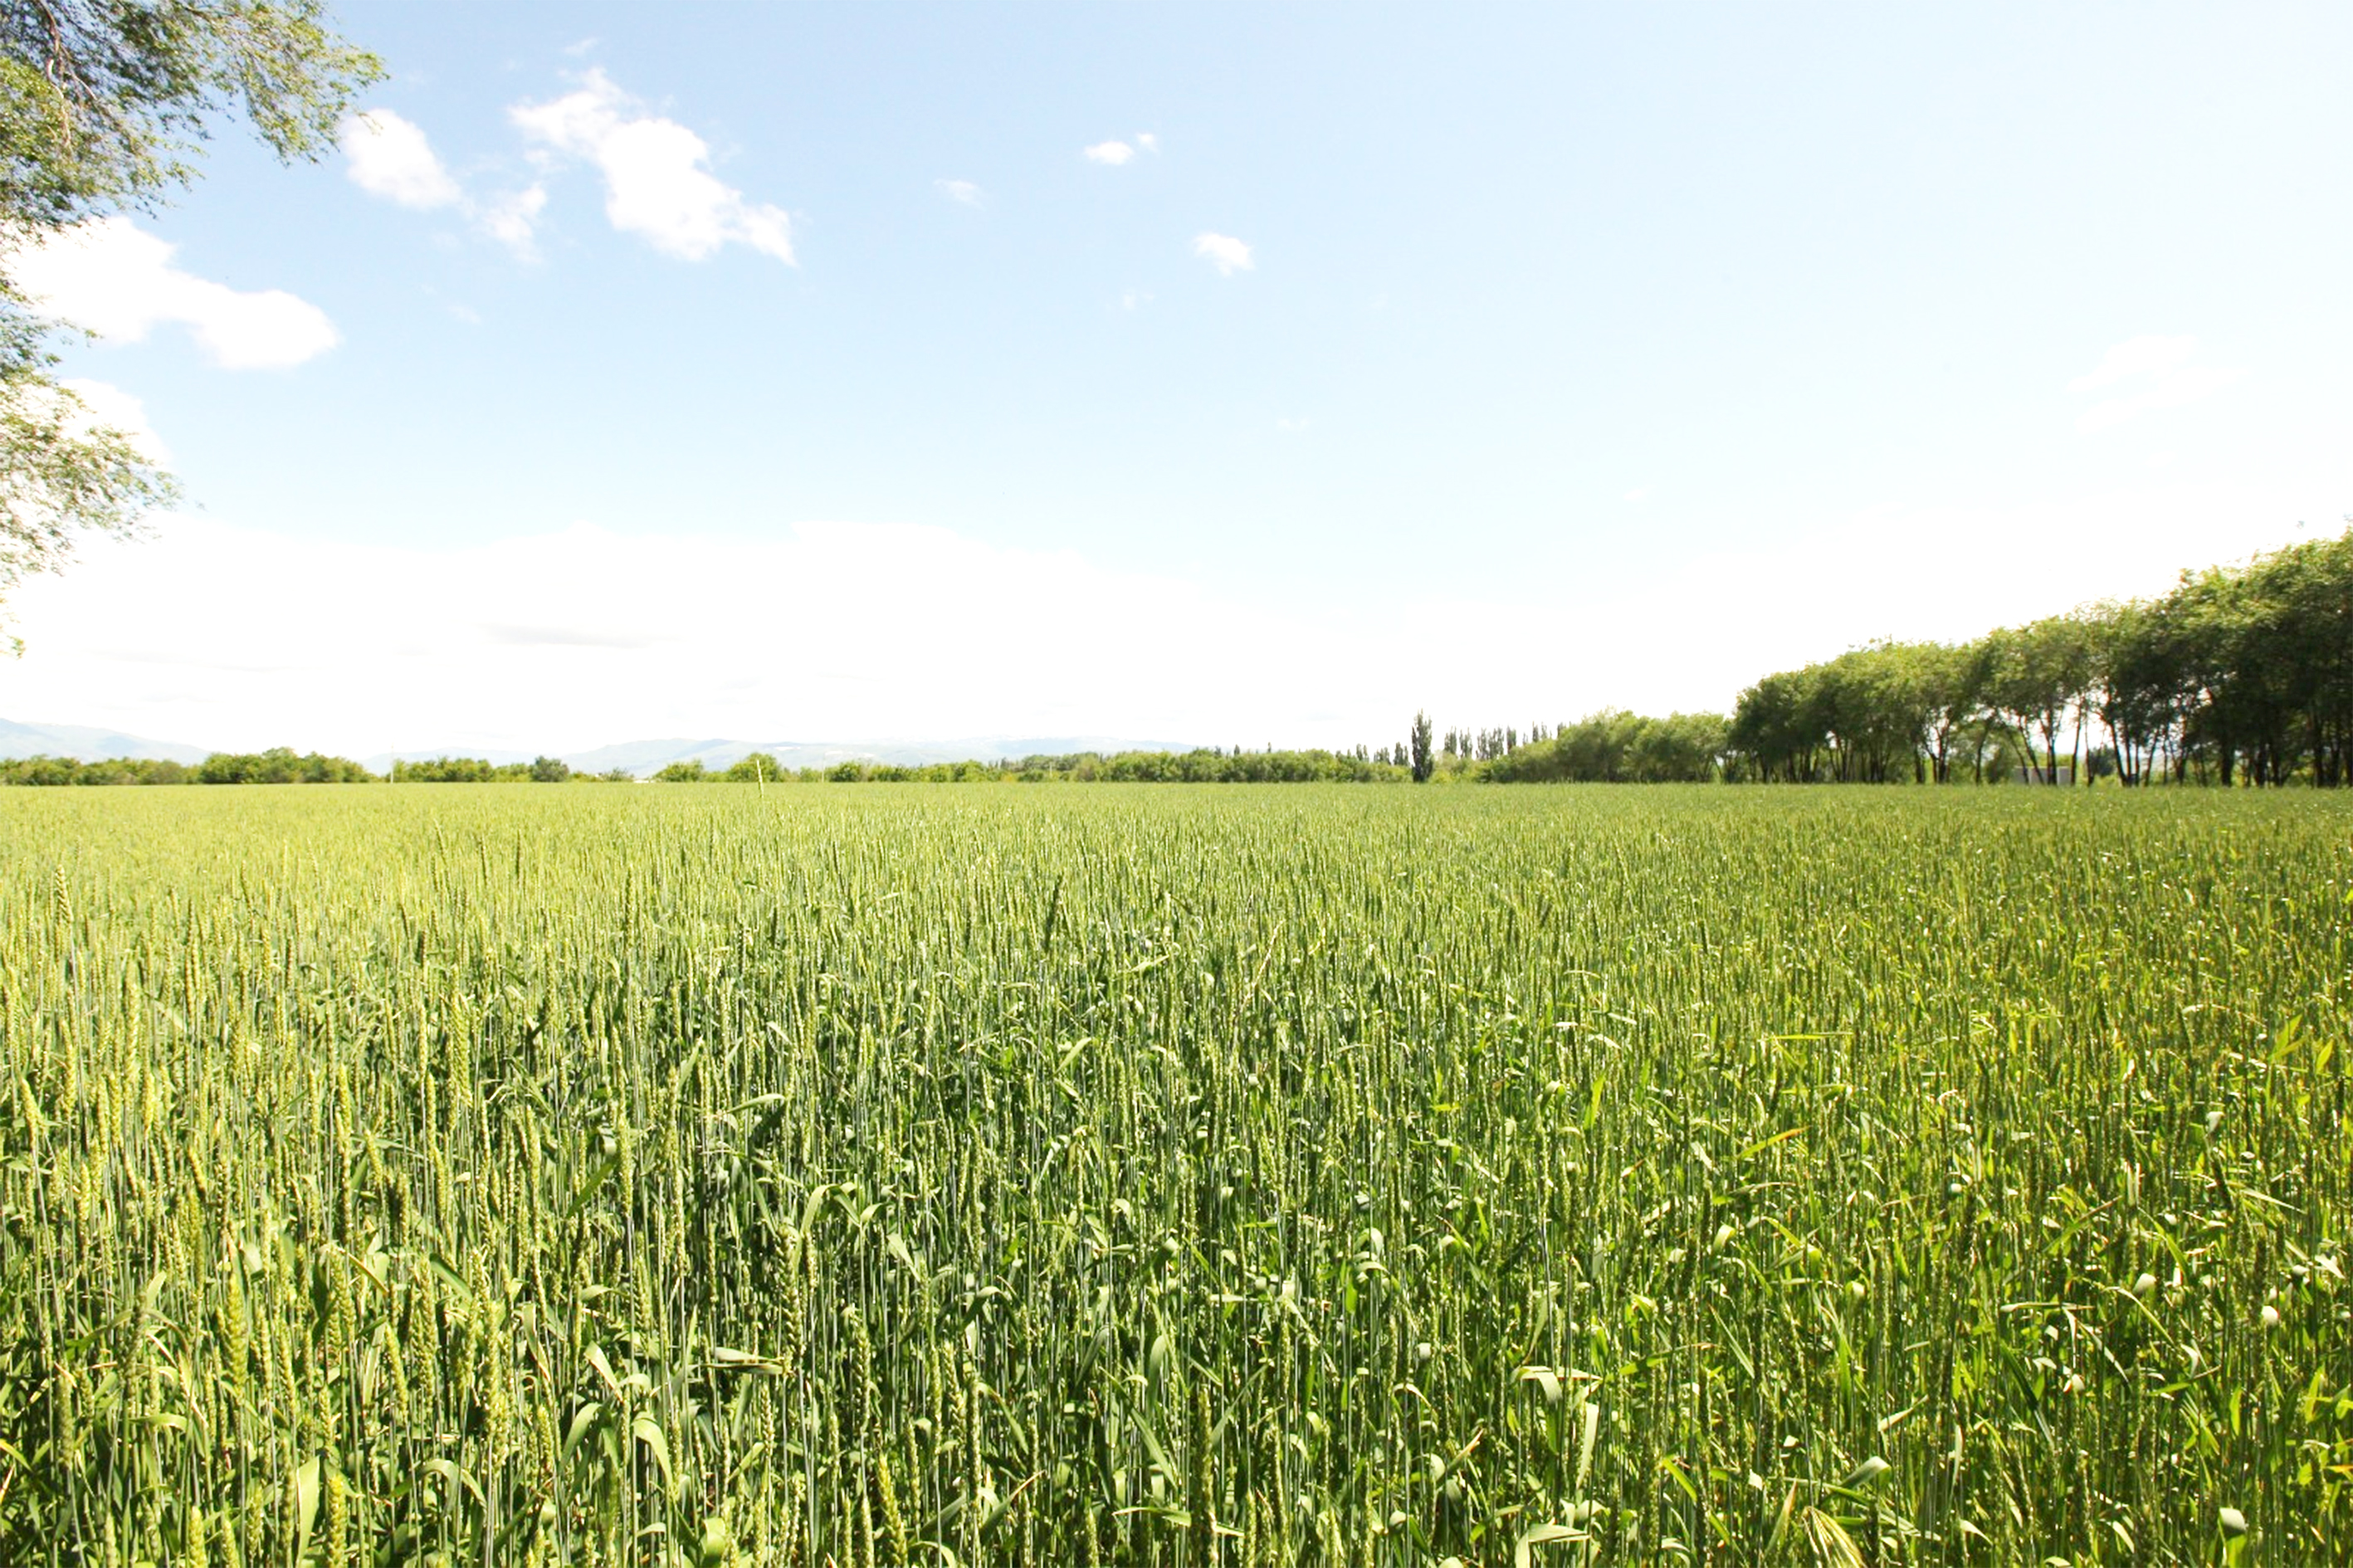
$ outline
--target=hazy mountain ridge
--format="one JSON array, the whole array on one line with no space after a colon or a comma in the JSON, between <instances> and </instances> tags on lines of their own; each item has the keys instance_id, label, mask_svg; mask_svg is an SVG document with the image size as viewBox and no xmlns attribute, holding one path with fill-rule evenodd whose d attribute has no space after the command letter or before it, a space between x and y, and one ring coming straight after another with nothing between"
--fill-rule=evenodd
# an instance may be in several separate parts
<instances>
[{"instance_id":1,"label":"hazy mountain ridge","mask_svg":"<svg viewBox=\"0 0 2353 1568\"><path fill-rule=\"evenodd\" d=\"M16 722L0 718L0 759L13 759L37 756L71 757L83 761L120 758L174 761L185 764L200 762L210 753L207 748L174 742L154 740L101 727Z\"/></svg>"}]
</instances>

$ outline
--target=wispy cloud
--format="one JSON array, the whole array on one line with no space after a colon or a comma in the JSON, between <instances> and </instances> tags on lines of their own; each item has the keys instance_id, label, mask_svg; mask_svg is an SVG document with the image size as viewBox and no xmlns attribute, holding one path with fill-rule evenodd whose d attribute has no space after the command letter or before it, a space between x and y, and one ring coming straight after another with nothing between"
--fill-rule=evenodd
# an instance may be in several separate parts
<instances>
[{"instance_id":1,"label":"wispy cloud","mask_svg":"<svg viewBox=\"0 0 2353 1568\"><path fill-rule=\"evenodd\" d=\"M1207 260L1224 276L1255 269L1252 246L1234 237L1210 232L1204 232L1197 236L1193 243L1193 253Z\"/></svg>"},{"instance_id":2,"label":"wispy cloud","mask_svg":"<svg viewBox=\"0 0 2353 1568\"><path fill-rule=\"evenodd\" d=\"M977 207L983 204L983 193L976 184L968 180L942 178L934 181L935 187L951 200L963 205Z\"/></svg>"},{"instance_id":3,"label":"wispy cloud","mask_svg":"<svg viewBox=\"0 0 2353 1568\"><path fill-rule=\"evenodd\" d=\"M519 257L527 260L536 255L535 226L547 199L543 186L535 184L524 189L485 198L470 196L437 155L425 131L390 110L375 109L346 117L339 126L338 143L346 159L346 173L355 185L374 195L417 210L459 207L480 229Z\"/></svg>"},{"instance_id":4,"label":"wispy cloud","mask_svg":"<svg viewBox=\"0 0 2353 1568\"><path fill-rule=\"evenodd\" d=\"M697 133L675 121L654 115L597 69L590 69L576 91L543 103L519 103L509 110L510 121L532 142L548 151L586 159L596 166L605 179L607 217L617 229L639 236L662 252L685 260L705 260L728 244L737 243L790 264L794 260L788 215L775 206L753 203L709 172L710 147Z\"/></svg>"},{"instance_id":5,"label":"wispy cloud","mask_svg":"<svg viewBox=\"0 0 2353 1568\"><path fill-rule=\"evenodd\" d=\"M2152 410L2185 406L2203 399L2242 378L2241 369L2192 364L2200 344L2196 336L2142 335L2111 345L2094 369L2070 382L2070 390L2081 393L2124 387L2130 388L2090 405L2078 418L2077 429L2086 433L2112 428Z\"/></svg>"},{"instance_id":6,"label":"wispy cloud","mask_svg":"<svg viewBox=\"0 0 2353 1568\"><path fill-rule=\"evenodd\" d=\"M1150 132L1137 133L1134 139L1135 144L1145 152L1156 154L1160 150L1156 135Z\"/></svg>"},{"instance_id":7,"label":"wispy cloud","mask_svg":"<svg viewBox=\"0 0 2353 1568\"><path fill-rule=\"evenodd\" d=\"M157 324L184 324L214 363L227 368L283 368L302 363L333 347L340 337L325 312L289 292L276 290L244 291L192 274L172 264L176 247L142 230L127 217L97 218L52 234L7 256L3 264L15 281L47 314L118 342L141 342Z\"/></svg>"},{"instance_id":8,"label":"wispy cloud","mask_svg":"<svg viewBox=\"0 0 2353 1568\"><path fill-rule=\"evenodd\" d=\"M521 190L496 197L475 207L474 216L481 229L521 259L529 260L536 255L536 227L548 201L545 186L536 184Z\"/></svg>"},{"instance_id":9,"label":"wispy cloud","mask_svg":"<svg viewBox=\"0 0 2353 1568\"><path fill-rule=\"evenodd\" d=\"M1135 157L1135 148L1124 141L1110 140L1082 149L1082 156L1092 163L1115 167L1124 165Z\"/></svg>"},{"instance_id":10,"label":"wispy cloud","mask_svg":"<svg viewBox=\"0 0 2353 1568\"><path fill-rule=\"evenodd\" d=\"M1639 503L1647 500L1651 493L1648 486L1635 488L1623 493L1622 499L1625 503Z\"/></svg>"}]
</instances>

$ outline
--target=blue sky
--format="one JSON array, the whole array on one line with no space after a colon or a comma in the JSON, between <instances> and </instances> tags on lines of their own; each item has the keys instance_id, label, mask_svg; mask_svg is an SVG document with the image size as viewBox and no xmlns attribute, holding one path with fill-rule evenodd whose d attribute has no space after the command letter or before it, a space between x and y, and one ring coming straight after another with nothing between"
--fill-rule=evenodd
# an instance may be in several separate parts
<instances>
[{"instance_id":1,"label":"blue sky","mask_svg":"<svg viewBox=\"0 0 2353 1568\"><path fill-rule=\"evenodd\" d=\"M345 1L343 27L391 67L346 154L290 171L226 134L185 199L45 261L59 310L107 334L66 364L109 410L150 428L203 510L16 595L26 656L0 671L0 713L227 746L575 747L659 733L842 739L1084 731L1241 744L1384 742L1420 706L1463 726L1559 719L1601 706L1723 707L1755 675L1881 634L1962 636L2338 526L2353 504L2353 310L2347 298L2353 15L2340 6L1723 6L450 5Z\"/></svg>"}]
</instances>

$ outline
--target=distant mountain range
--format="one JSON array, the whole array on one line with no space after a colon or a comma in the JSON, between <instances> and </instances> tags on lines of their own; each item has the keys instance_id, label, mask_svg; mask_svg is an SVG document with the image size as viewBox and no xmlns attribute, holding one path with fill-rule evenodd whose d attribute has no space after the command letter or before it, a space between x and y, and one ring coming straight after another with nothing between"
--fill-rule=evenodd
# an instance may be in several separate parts
<instances>
[{"instance_id":1,"label":"distant mountain range","mask_svg":"<svg viewBox=\"0 0 2353 1568\"><path fill-rule=\"evenodd\" d=\"M38 756L70 757L85 761L105 758L132 758L195 763L210 754L208 748L171 742L157 741L97 727L17 723L0 718L0 760Z\"/></svg>"},{"instance_id":2,"label":"distant mountain range","mask_svg":"<svg viewBox=\"0 0 2353 1568\"><path fill-rule=\"evenodd\" d=\"M617 769L643 778L675 761L698 761L717 771L756 751L769 754L785 768L824 768L849 760L913 766L973 759L985 760L1088 752L1190 750L1189 744L1135 740L1107 736L985 736L947 741L824 742L669 738L624 742L584 751L554 753L576 771L601 773ZM162 741L88 726L16 723L0 718L0 759L45 755L82 759L132 758L197 762L216 749ZM495 764L533 761L534 753L455 747L401 750L400 758L412 760L447 756L480 757ZM394 758L388 753L357 759L373 771L383 772Z\"/></svg>"}]
</instances>

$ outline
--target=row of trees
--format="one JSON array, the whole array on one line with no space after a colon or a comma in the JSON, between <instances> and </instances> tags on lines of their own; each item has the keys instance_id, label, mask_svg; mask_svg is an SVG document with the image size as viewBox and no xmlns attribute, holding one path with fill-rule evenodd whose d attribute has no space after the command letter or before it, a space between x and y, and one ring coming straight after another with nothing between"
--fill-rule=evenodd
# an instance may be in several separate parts
<instances>
[{"instance_id":1,"label":"row of trees","mask_svg":"<svg viewBox=\"0 0 2353 1568\"><path fill-rule=\"evenodd\" d=\"M71 758L39 757L0 760L0 785L45 786L372 783L385 779L350 758L279 747L258 753L216 753L194 765L171 760L116 758L86 762ZM531 763L494 765L481 758L448 758L395 763L389 778L395 782L586 781L559 759L543 757ZM630 781L631 775L618 771L600 778Z\"/></svg>"},{"instance_id":2,"label":"row of trees","mask_svg":"<svg viewBox=\"0 0 2353 1568\"><path fill-rule=\"evenodd\" d=\"M55 786L180 784L195 782L196 768L174 760L120 758L84 762L75 758L38 756L27 758L0 759L0 785Z\"/></svg>"},{"instance_id":3,"label":"row of trees","mask_svg":"<svg viewBox=\"0 0 2353 1568\"><path fill-rule=\"evenodd\" d=\"M2172 591L2156 600L2108 602L1993 632L1967 644L1880 642L1802 669L1769 674L1742 694L1725 736L1723 762L1728 776L1782 780L1929 781L2000 777L2018 760L2031 779L2052 783L2113 774L2127 786L2156 779L2278 785L2300 779L2328 788L2353 782L2353 531L2257 556L2245 566L2185 573Z\"/></svg>"},{"instance_id":4,"label":"row of trees","mask_svg":"<svg viewBox=\"0 0 2353 1568\"><path fill-rule=\"evenodd\" d=\"M1075 781L1188 782L1217 783L1398 782L1408 779L1409 770L1392 762L1377 761L1362 747L1353 754L1319 749L1248 751L1238 747L1227 752L1207 747L1183 753L1133 751L1103 756L1087 753L1066 757L1030 757L1008 766L1017 779L1032 782L1065 779Z\"/></svg>"},{"instance_id":5,"label":"row of trees","mask_svg":"<svg viewBox=\"0 0 2353 1568\"><path fill-rule=\"evenodd\" d=\"M652 776L657 782L830 782L834 783L1087 782L1279 783L1404 781L1410 769L1378 759L1361 747L1354 754L1322 750L1244 750L1087 752L917 765L847 760L822 768L784 769L765 753L754 753L723 770L711 770L699 761L672 762Z\"/></svg>"},{"instance_id":6,"label":"row of trees","mask_svg":"<svg viewBox=\"0 0 2353 1568\"><path fill-rule=\"evenodd\" d=\"M393 761L389 779L395 782L462 783L467 782L531 782L563 783L580 776L560 758L541 756L527 763L493 764L484 758L453 758ZM610 776L626 781L631 778L625 770Z\"/></svg>"},{"instance_id":7,"label":"row of trees","mask_svg":"<svg viewBox=\"0 0 2353 1568\"><path fill-rule=\"evenodd\" d=\"M85 762L70 758L37 757L0 761L0 785L55 786L121 785L353 783L375 781L378 777L351 759L312 752L301 754L281 747L257 753L215 753L194 766L171 760L116 758Z\"/></svg>"},{"instance_id":8,"label":"row of trees","mask_svg":"<svg viewBox=\"0 0 2353 1568\"><path fill-rule=\"evenodd\" d=\"M1447 730L1439 749L1441 757L1453 761L1487 761L1502 758L1523 747L1522 734L1516 727L1506 726L1477 731ZM1543 724L1532 725L1526 736L1526 745L1538 746L1551 738L1555 731Z\"/></svg>"},{"instance_id":9,"label":"row of trees","mask_svg":"<svg viewBox=\"0 0 2353 1568\"><path fill-rule=\"evenodd\" d=\"M770 754L754 752L720 770L695 759L670 763L652 775L652 782L669 784L1063 782L1391 782L1409 779L1409 768L1375 761L1365 752L1241 750L1224 751L1085 753L906 766L849 759L826 768L786 768ZM89 761L47 757L0 761L0 785L46 786L139 784L378 782L384 779L350 759L279 749L259 754L217 754L196 765L135 759ZM483 758L450 758L396 761L388 778L397 783L566 782L635 782L634 776L620 768L599 774L576 772L559 758L542 757L530 763L494 764Z\"/></svg>"},{"instance_id":10,"label":"row of trees","mask_svg":"<svg viewBox=\"0 0 2353 1568\"><path fill-rule=\"evenodd\" d=\"M1484 767L1482 777L1497 782L1707 782L1719 777L1728 721L1715 714L1675 714L1661 718L1612 709L1558 727L1540 739L1495 758Z\"/></svg>"},{"instance_id":11,"label":"row of trees","mask_svg":"<svg viewBox=\"0 0 2353 1568\"><path fill-rule=\"evenodd\" d=\"M311 752L299 755L287 747L248 754L216 753L194 766L166 759L115 758L87 762L69 758L37 757L0 761L0 785L55 786L371 782L377 777L350 759Z\"/></svg>"}]
</instances>

